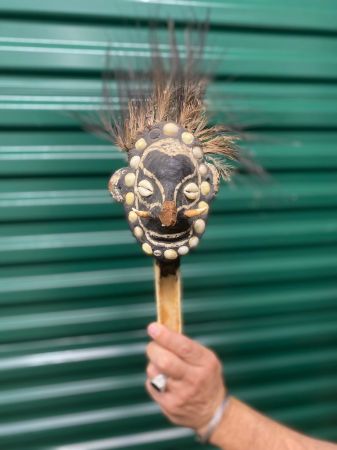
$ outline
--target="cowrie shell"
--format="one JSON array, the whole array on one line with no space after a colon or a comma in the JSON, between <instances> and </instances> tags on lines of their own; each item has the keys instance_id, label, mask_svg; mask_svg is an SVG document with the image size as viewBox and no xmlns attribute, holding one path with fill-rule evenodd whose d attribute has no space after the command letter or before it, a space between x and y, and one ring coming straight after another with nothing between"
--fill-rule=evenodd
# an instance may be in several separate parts
<instances>
[{"instance_id":1,"label":"cowrie shell","mask_svg":"<svg viewBox=\"0 0 337 450\"><path fill-rule=\"evenodd\" d=\"M125 197L125 203L128 205L132 205L134 202L135 197L133 192L128 192Z\"/></svg>"},{"instance_id":2,"label":"cowrie shell","mask_svg":"<svg viewBox=\"0 0 337 450\"><path fill-rule=\"evenodd\" d=\"M179 128L177 124L173 123L168 123L164 125L163 129L163 133L167 136L175 136L178 134Z\"/></svg>"},{"instance_id":3,"label":"cowrie shell","mask_svg":"<svg viewBox=\"0 0 337 450\"><path fill-rule=\"evenodd\" d=\"M195 200L198 197L199 193L199 188L195 183L191 182L186 185L183 191L185 196L189 199L191 200Z\"/></svg>"},{"instance_id":4,"label":"cowrie shell","mask_svg":"<svg viewBox=\"0 0 337 450\"><path fill-rule=\"evenodd\" d=\"M194 142L194 138L193 134L192 134L188 132L183 132L181 136L182 141L186 144L188 145L192 144L193 140Z\"/></svg>"},{"instance_id":5,"label":"cowrie shell","mask_svg":"<svg viewBox=\"0 0 337 450\"><path fill-rule=\"evenodd\" d=\"M203 153L200 147L193 147L192 152L193 156L198 159L204 158L203 157Z\"/></svg>"},{"instance_id":6,"label":"cowrie shell","mask_svg":"<svg viewBox=\"0 0 337 450\"><path fill-rule=\"evenodd\" d=\"M136 150L141 151L145 149L147 145L147 144L144 138L141 138L136 141L135 146Z\"/></svg>"},{"instance_id":7,"label":"cowrie shell","mask_svg":"<svg viewBox=\"0 0 337 450\"><path fill-rule=\"evenodd\" d=\"M138 190L139 194L143 196L143 197L147 197L153 194L154 189L150 181L145 179L143 180L141 180L138 184Z\"/></svg>"},{"instance_id":8,"label":"cowrie shell","mask_svg":"<svg viewBox=\"0 0 337 450\"><path fill-rule=\"evenodd\" d=\"M211 188L209 183L205 181L203 182L202 182L200 186L201 192L204 195L208 195L210 192Z\"/></svg>"},{"instance_id":9,"label":"cowrie shell","mask_svg":"<svg viewBox=\"0 0 337 450\"><path fill-rule=\"evenodd\" d=\"M185 255L189 252L189 248L187 246L183 246L179 248L178 251L179 255Z\"/></svg>"},{"instance_id":10,"label":"cowrie shell","mask_svg":"<svg viewBox=\"0 0 337 450\"><path fill-rule=\"evenodd\" d=\"M140 157L138 156L133 156L131 159L129 164L132 169L137 169L139 165L140 161Z\"/></svg>"},{"instance_id":11,"label":"cowrie shell","mask_svg":"<svg viewBox=\"0 0 337 450\"><path fill-rule=\"evenodd\" d=\"M141 227L137 226L134 229L134 234L137 238L141 238L143 235L143 231Z\"/></svg>"},{"instance_id":12,"label":"cowrie shell","mask_svg":"<svg viewBox=\"0 0 337 450\"><path fill-rule=\"evenodd\" d=\"M152 250L151 246L147 243L144 243L142 246L143 251L147 254L150 255L152 255Z\"/></svg>"},{"instance_id":13,"label":"cowrie shell","mask_svg":"<svg viewBox=\"0 0 337 450\"><path fill-rule=\"evenodd\" d=\"M205 221L201 219L199 219L195 221L193 226L195 231L199 234L203 233L205 229Z\"/></svg>"},{"instance_id":14,"label":"cowrie shell","mask_svg":"<svg viewBox=\"0 0 337 450\"><path fill-rule=\"evenodd\" d=\"M172 249L169 249L164 251L164 257L167 259L173 260L177 258L178 256L177 252L176 251Z\"/></svg>"},{"instance_id":15,"label":"cowrie shell","mask_svg":"<svg viewBox=\"0 0 337 450\"><path fill-rule=\"evenodd\" d=\"M125 177L124 179L125 183L126 186L128 187L132 187L134 185L135 181L135 174L133 173L128 173Z\"/></svg>"},{"instance_id":16,"label":"cowrie shell","mask_svg":"<svg viewBox=\"0 0 337 450\"><path fill-rule=\"evenodd\" d=\"M199 238L195 236L194 235L191 239L190 237L189 244L191 248L193 248L197 246L199 242Z\"/></svg>"},{"instance_id":17,"label":"cowrie shell","mask_svg":"<svg viewBox=\"0 0 337 450\"><path fill-rule=\"evenodd\" d=\"M208 212L209 207L208 203L204 201L200 201L198 204L198 208L207 208L207 211L205 212Z\"/></svg>"},{"instance_id":18,"label":"cowrie shell","mask_svg":"<svg viewBox=\"0 0 337 450\"><path fill-rule=\"evenodd\" d=\"M132 223L136 222L138 220L138 216L137 215L134 211L130 211L128 215L128 220Z\"/></svg>"},{"instance_id":19,"label":"cowrie shell","mask_svg":"<svg viewBox=\"0 0 337 450\"><path fill-rule=\"evenodd\" d=\"M199 173L203 176L205 176L207 174L208 170L206 165L205 164L201 164L199 167Z\"/></svg>"}]
</instances>

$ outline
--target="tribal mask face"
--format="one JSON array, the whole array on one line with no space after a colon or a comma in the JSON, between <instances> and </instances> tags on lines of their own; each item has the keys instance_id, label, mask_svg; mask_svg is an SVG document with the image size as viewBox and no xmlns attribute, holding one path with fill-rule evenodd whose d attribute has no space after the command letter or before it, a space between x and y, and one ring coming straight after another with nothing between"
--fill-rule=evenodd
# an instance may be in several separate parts
<instances>
[{"instance_id":1,"label":"tribal mask face","mask_svg":"<svg viewBox=\"0 0 337 450\"><path fill-rule=\"evenodd\" d=\"M173 260L188 253L190 249L196 247L205 229L210 203L218 190L219 176L214 166L204 161L204 156L201 144L190 132L174 123L168 122L154 125L148 132L143 134L136 142L134 147L128 151L129 167L118 170L110 179L109 190L116 201L124 203L124 207L131 230L136 238L141 244L144 252L161 260Z\"/></svg>"},{"instance_id":2,"label":"tribal mask face","mask_svg":"<svg viewBox=\"0 0 337 450\"><path fill-rule=\"evenodd\" d=\"M115 98L111 97L109 85L104 90L107 101L104 109L100 115L101 123L93 128L128 155L128 167L120 169L114 173L109 182L109 190L115 200L123 204L131 231L142 246L143 251L163 262L177 259L197 246L205 230L210 204L218 190L220 177L228 182L231 173L230 160L236 159L235 142L236 138L226 126L209 123L205 94L209 79L201 68L204 40L206 29L192 30L186 34L185 46L179 46L173 24L169 23L168 34L169 52L163 52L156 39L151 43L152 53L150 66L144 71L117 71L113 74L117 89L117 109Z\"/></svg>"}]
</instances>

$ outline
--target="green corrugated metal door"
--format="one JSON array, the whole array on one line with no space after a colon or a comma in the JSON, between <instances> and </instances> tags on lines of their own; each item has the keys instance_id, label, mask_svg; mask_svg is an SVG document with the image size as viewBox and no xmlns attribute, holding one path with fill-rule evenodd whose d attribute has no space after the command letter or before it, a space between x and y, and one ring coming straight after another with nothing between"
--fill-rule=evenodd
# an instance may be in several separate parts
<instances>
[{"instance_id":1,"label":"green corrugated metal door","mask_svg":"<svg viewBox=\"0 0 337 450\"><path fill-rule=\"evenodd\" d=\"M13 450L46 449L90 450L127 448L160 449L194 448L196 444L188 430L170 427L143 390L145 326L154 316L151 261L141 254L126 227L121 207L112 203L105 188L111 172L124 163L108 144L84 133L66 111L92 111L100 108L101 74L108 44L119 53L118 61L129 63L147 53L146 19L153 14L183 19L190 17L203 17L210 5L212 25L205 59L223 54L223 63L217 65L217 77L211 88L219 94L215 110L221 120L234 116L251 125L257 138L250 148L272 175L268 183L252 182L239 175L234 186L222 186L204 241L195 254L183 260L186 332L214 348L223 359L231 392L270 415L304 431L327 439L337 439L337 220L337 58L337 6L335 1L288 0L281 3L265 0L215 1L97 1L0 0L0 219L1 223L0 250L0 447Z\"/></svg>"}]
</instances>

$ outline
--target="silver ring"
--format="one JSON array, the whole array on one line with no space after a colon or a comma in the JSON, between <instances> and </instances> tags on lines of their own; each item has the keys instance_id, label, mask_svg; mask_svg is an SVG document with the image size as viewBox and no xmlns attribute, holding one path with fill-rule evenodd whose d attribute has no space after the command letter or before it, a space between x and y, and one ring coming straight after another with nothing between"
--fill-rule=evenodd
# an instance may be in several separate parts
<instances>
[{"instance_id":1,"label":"silver ring","mask_svg":"<svg viewBox=\"0 0 337 450\"><path fill-rule=\"evenodd\" d=\"M150 380L151 385L159 392L163 393L164 392L165 392L167 385L167 377L163 374L158 374Z\"/></svg>"}]
</instances>

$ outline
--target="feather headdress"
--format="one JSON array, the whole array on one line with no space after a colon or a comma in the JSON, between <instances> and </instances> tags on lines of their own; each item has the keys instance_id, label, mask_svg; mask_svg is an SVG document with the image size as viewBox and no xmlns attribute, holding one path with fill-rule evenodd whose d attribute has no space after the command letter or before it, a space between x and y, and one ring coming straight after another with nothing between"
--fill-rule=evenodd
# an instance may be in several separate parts
<instances>
[{"instance_id":1,"label":"feather headdress","mask_svg":"<svg viewBox=\"0 0 337 450\"><path fill-rule=\"evenodd\" d=\"M192 133L202 146L203 152L208 160L225 180L229 179L231 168L229 161L237 159L237 153L235 145L237 138L229 128L223 125L210 125L205 99L206 89L211 78L202 67L204 44L207 33L207 24L185 30L185 44L178 46L176 39L176 34L173 23L169 21L168 32L170 42L167 46L159 45L154 32L152 32L151 47L151 64L148 70L137 72L133 70L124 71L116 70L112 74L107 71L104 87L104 96L107 108L99 115L103 126L100 130L123 151L127 152L132 149L140 135L149 130L157 123L168 122L173 122ZM118 109L111 101L110 88L111 74L117 84L118 96Z\"/></svg>"}]
</instances>

